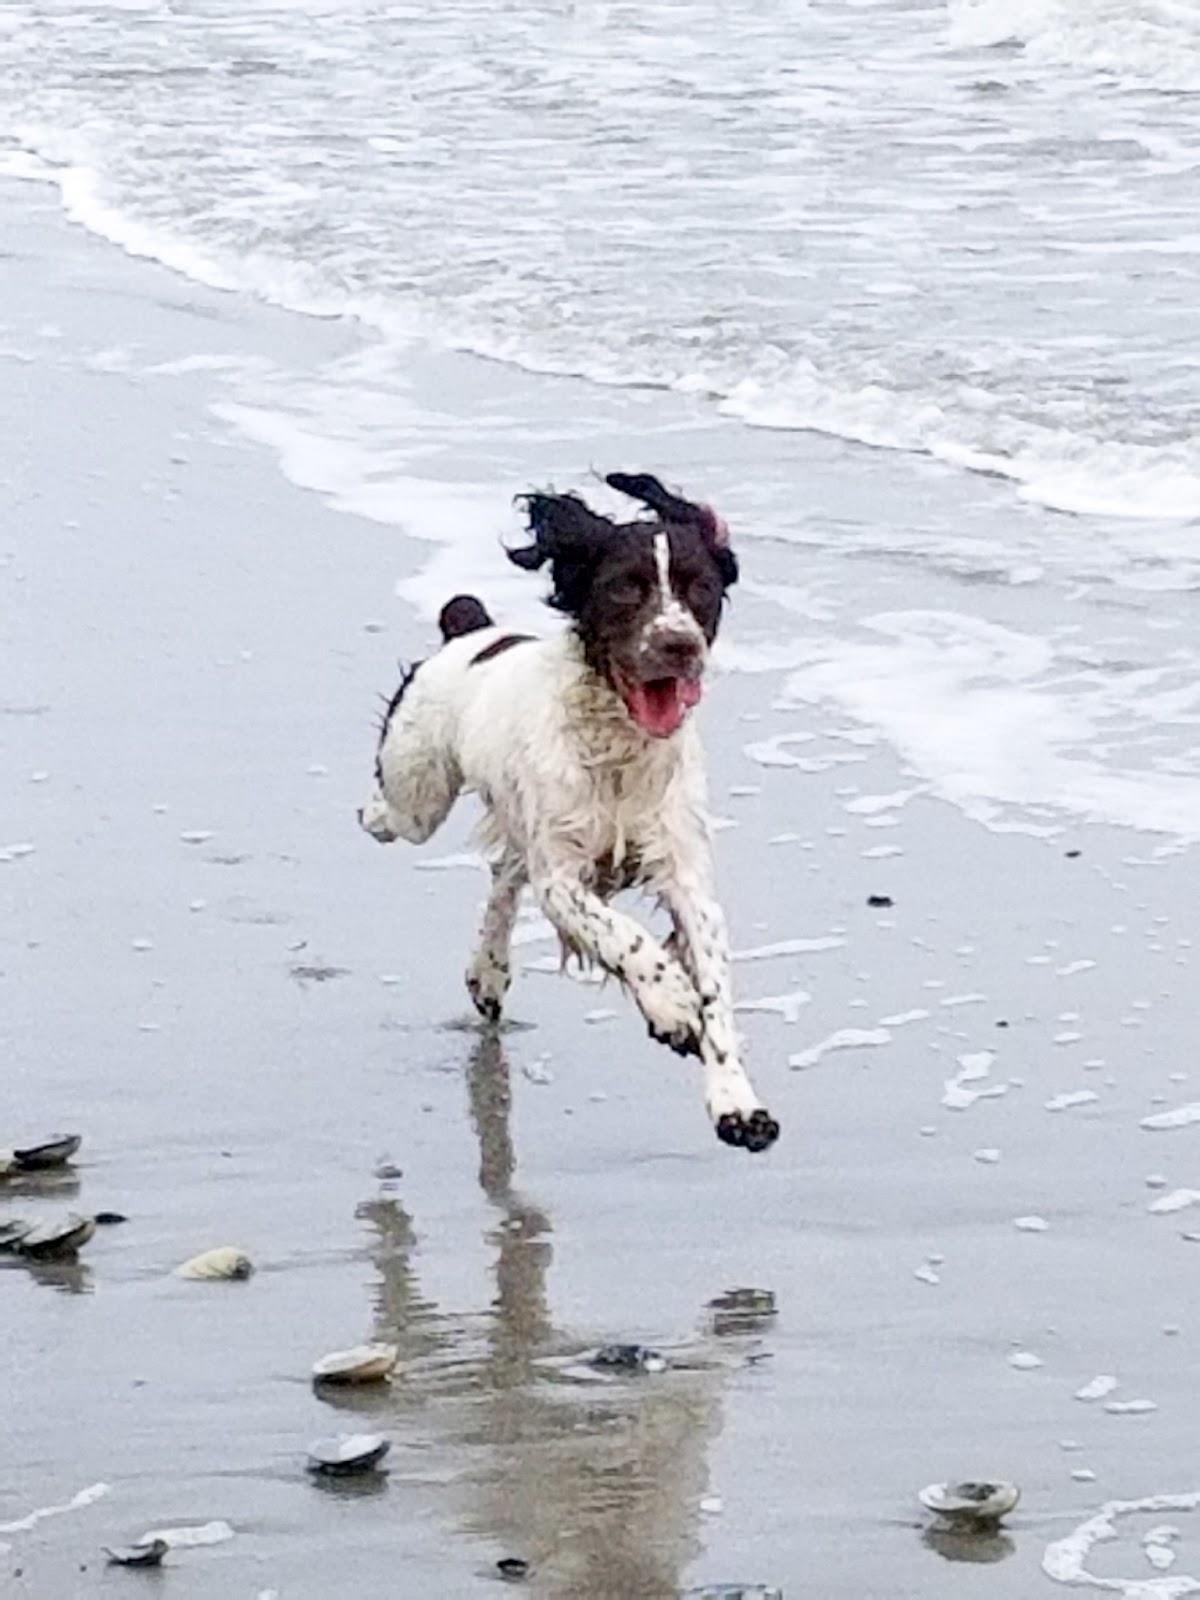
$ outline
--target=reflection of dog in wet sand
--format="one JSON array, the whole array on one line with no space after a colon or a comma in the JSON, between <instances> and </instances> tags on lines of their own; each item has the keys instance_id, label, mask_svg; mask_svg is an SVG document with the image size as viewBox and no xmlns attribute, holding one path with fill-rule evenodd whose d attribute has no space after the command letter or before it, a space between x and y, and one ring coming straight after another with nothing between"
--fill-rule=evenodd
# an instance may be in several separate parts
<instances>
[{"instance_id":1,"label":"reflection of dog in wet sand","mask_svg":"<svg viewBox=\"0 0 1200 1600\"><path fill-rule=\"evenodd\" d=\"M441 611L442 649L408 673L387 709L376 762L377 789L359 817L375 839L423 842L441 825L461 790L477 792L486 809L482 838L492 854L492 888L466 984L481 1015L497 1021L510 980L510 940L521 891L528 884L567 950L619 979L640 1009L654 1038L703 1061L707 1107L721 1140L756 1151L771 1145L779 1131L743 1071L734 1024L725 920L713 893L700 743L688 713L696 704L727 591L738 575L726 527L710 508L675 497L650 475L611 474L607 483L644 504L652 515L621 524L595 513L575 495L531 494L525 501L532 543L509 553L522 569L551 568L551 605L571 619L564 633L540 641L496 627L478 599L459 595ZM665 944L607 902L627 886L649 890L669 913L674 930Z\"/></svg>"}]
</instances>

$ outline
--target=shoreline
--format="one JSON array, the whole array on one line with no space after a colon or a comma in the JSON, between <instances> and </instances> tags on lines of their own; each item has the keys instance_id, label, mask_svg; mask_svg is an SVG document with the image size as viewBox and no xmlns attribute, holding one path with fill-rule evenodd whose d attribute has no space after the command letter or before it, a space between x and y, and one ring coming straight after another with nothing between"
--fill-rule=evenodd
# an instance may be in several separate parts
<instances>
[{"instance_id":1,"label":"shoreline","mask_svg":"<svg viewBox=\"0 0 1200 1600\"><path fill-rule=\"evenodd\" d=\"M565 470L589 437L599 457L652 447L671 475L729 485L778 460L778 445L662 401L474 370L466 358L416 356L404 445L374 520L325 503L362 499L362 478L331 484L338 457L305 456L289 431L300 488L212 408L236 405L304 420L294 376L360 357L354 332L203 290L73 232L54 210L16 203L5 219L8 519L0 545L4 659L19 664L0 719L14 794L5 840L36 849L0 867L6 935L0 948L12 1135L78 1127L85 1140L72 1206L123 1210L131 1222L94 1242L69 1282L0 1270L10 1325L10 1426L0 1450L0 1524L107 1481L106 1498L4 1538L3 1569L17 1595L106 1592L98 1548L158 1525L227 1518L236 1537L172 1562L182 1596L277 1590L282 1600L322 1600L351 1580L364 1600L393 1594L397 1562L415 1588L456 1599L492 1593L500 1555L534 1559L531 1594L585 1599L742 1578L842 1600L961 1600L967 1569L921 1539L914 1492L934 1478L995 1472L1025 1494L988 1587L997 1600L1056 1592L1040 1573L1042 1552L1112 1498L1191 1491L1197 1329L1189 1325L1189 1216L1150 1207L1190 1181L1190 1133L1146 1131L1141 1119L1184 1103L1191 950L1185 876L1136 834L1045 817L1050 836L996 832L966 818L831 701L787 705L783 671L765 670L777 584L821 615L839 571L827 555L754 539L732 631L748 670L718 677L705 705L723 885L756 1081L785 1124L778 1154L757 1161L714 1145L688 1068L647 1044L621 997L523 972L499 1052L463 1027L462 964L478 897L461 818L420 853L379 852L352 825L370 770L369 696L399 645L418 653L407 611L375 631L395 580L426 616L465 557L414 548L386 518L418 461L463 472L443 505L499 516L500 484ZM351 1504L313 1491L298 1463L312 1437L369 1424L397 1440L387 1491ZM314 1358L373 1333L399 1339L404 1377L385 1398L335 1417L305 1381ZM846 460L856 464L840 510L854 529L905 484L945 482L808 439L803 476L829 515ZM583 1383L579 1358L607 1338L652 1342L695 1366L640 1385ZM248 1285L179 1285L170 1270L194 1251L228 1241L248 1248L260 1269ZM711 1301L741 1283L772 1290L779 1316L742 1338L714 1333ZM485 519L477 548L485 599L534 610L537 588L508 577ZM907 569L858 559L853 570L870 597L915 607ZM1074 1398L1100 1372L1158 1410L1125 1416ZM787 1063L850 1030L877 1035L792 1072ZM53 1212L64 1196L3 1194L4 1207ZM752 954L799 938L841 941L813 954ZM989 1094L958 1110L944 1102L952 1081ZM920 576L926 606L957 580Z\"/></svg>"}]
</instances>

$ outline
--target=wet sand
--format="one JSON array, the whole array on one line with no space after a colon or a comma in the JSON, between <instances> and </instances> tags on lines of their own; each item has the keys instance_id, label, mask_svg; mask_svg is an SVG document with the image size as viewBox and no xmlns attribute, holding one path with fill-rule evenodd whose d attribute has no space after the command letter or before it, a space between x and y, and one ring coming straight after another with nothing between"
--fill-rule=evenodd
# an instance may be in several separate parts
<instances>
[{"instance_id":1,"label":"wet sand","mask_svg":"<svg viewBox=\"0 0 1200 1600\"><path fill-rule=\"evenodd\" d=\"M1141 1125L1198 1097L1191 1043L1194 867L1155 837L1046 819L1046 835L989 830L946 803L828 706L788 703L785 674L759 669L718 678L705 705L720 860L754 1076L785 1130L777 1150L757 1160L715 1144L689 1067L650 1045L619 995L527 971L499 1039L469 1024L460 978L481 889L463 817L423 851L379 851L353 825L370 774L372 697L431 636L405 602L425 554L391 525L341 511L291 483L219 414L228 373L350 351L356 334L207 292L68 230L38 190L3 194L0 599L0 1039L5 1061L2 1144L66 1128L86 1141L70 1180L5 1184L0 1216L118 1209L129 1222L99 1233L73 1269L0 1264L0 1570L7 1592L40 1600L125 1593L141 1577L104 1568L99 1546L158 1528L226 1519L232 1540L172 1554L154 1589L177 1597L486 1596L502 1555L530 1559L532 1596L662 1600L693 1584L741 1579L824 1600L1017 1600L1058 1591L1042 1557L1108 1501L1198 1490L1197 1128ZM490 471L503 493L583 463L650 459L681 481L734 476L779 450L654 396L609 396L566 381L518 379L467 358L426 358L413 393L441 423L430 475ZM915 1491L938 1477L1013 1478L1025 1495L1003 1536L967 1547L927 1533ZM786 450L814 502L890 506L915 489L902 464L790 435ZM1196 1518L1186 1508L1123 1518L1086 1563L1128 1596L1159 1594L1141 1536L1166 1520L1181 1529L1172 1579L1200 1571ZM398 1381L344 1401L315 1395L306 1377L314 1358L369 1336L401 1346ZM303 1473L305 1445L340 1428L387 1432L391 1471L376 1483L325 1487ZM580 1358L611 1339L646 1341L675 1358L669 1372L599 1383ZM197 1249L239 1244L259 1266L249 1283L185 1284L171 1270ZM772 1292L778 1315L731 1330L711 1302L744 1284ZM795 550L755 547L753 582L804 584ZM853 581L902 597L909 573L860 561ZM761 600L749 587L733 614L734 638L754 637ZM534 390L561 424L511 421ZM1119 1384L1096 1401L1075 1397L1098 1374ZM32 1522L98 1484L95 1499Z\"/></svg>"}]
</instances>

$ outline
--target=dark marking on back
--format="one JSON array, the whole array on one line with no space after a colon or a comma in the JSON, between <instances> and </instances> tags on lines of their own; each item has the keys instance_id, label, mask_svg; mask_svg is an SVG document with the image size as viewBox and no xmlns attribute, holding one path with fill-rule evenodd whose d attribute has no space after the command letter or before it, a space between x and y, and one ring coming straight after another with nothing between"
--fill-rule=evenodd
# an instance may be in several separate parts
<instances>
[{"instance_id":1,"label":"dark marking on back","mask_svg":"<svg viewBox=\"0 0 1200 1600\"><path fill-rule=\"evenodd\" d=\"M521 634L506 634L493 641L473 656L469 665L481 664L493 659L518 644L533 641L534 636Z\"/></svg>"}]
</instances>

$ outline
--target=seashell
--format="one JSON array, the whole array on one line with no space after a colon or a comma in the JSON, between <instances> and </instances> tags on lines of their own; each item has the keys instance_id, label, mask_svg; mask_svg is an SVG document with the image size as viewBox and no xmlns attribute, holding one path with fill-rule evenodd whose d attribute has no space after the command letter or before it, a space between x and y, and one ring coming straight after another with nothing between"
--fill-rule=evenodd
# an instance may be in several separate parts
<instances>
[{"instance_id":1,"label":"seashell","mask_svg":"<svg viewBox=\"0 0 1200 1600\"><path fill-rule=\"evenodd\" d=\"M504 1557L497 1561L496 1566L499 1576L509 1582L516 1582L524 1580L530 1573L530 1564L528 1560L518 1557Z\"/></svg>"},{"instance_id":2,"label":"seashell","mask_svg":"<svg viewBox=\"0 0 1200 1600\"><path fill-rule=\"evenodd\" d=\"M11 1217L0 1224L0 1252L17 1250L21 1241L33 1228L33 1224L20 1218Z\"/></svg>"},{"instance_id":3,"label":"seashell","mask_svg":"<svg viewBox=\"0 0 1200 1600\"><path fill-rule=\"evenodd\" d=\"M125 1223L129 1220L124 1214L113 1211L100 1211L95 1214L94 1220L98 1226L113 1226Z\"/></svg>"},{"instance_id":4,"label":"seashell","mask_svg":"<svg viewBox=\"0 0 1200 1600\"><path fill-rule=\"evenodd\" d=\"M44 1260L72 1257L95 1233L95 1220L71 1213L63 1217L32 1228L22 1236L15 1247L19 1253L31 1259Z\"/></svg>"},{"instance_id":5,"label":"seashell","mask_svg":"<svg viewBox=\"0 0 1200 1600\"><path fill-rule=\"evenodd\" d=\"M12 1153L18 1169L25 1171L47 1170L65 1165L78 1151L82 1142L80 1135L60 1135L37 1145L14 1149Z\"/></svg>"},{"instance_id":6,"label":"seashell","mask_svg":"<svg viewBox=\"0 0 1200 1600\"><path fill-rule=\"evenodd\" d=\"M249 1278L254 1270L249 1258L241 1251L232 1247L217 1247L193 1257L176 1269L176 1275L185 1279L201 1281L216 1280L243 1280Z\"/></svg>"},{"instance_id":7,"label":"seashell","mask_svg":"<svg viewBox=\"0 0 1200 1600\"><path fill-rule=\"evenodd\" d=\"M601 1346L590 1359L592 1366L603 1369L635 1372L656 1373L665 1370L668 1364L666 1358L658 1352L642 1345L617 1343Z\"/></svg>"},{"instance_id":8,"label":"seashell","mask_svg":"<svg viewBox=\"0 0 1200 1600\"><path fill-rule=\"evenodd\" d=\"M395 1366L399 1352L395 1345L383 1343L369 1343L345 1350L330 1353L315 1363L312 1372L314 1381L319 1384L355 1384L377 1382L386 1379Z\"/></svg>"},{"instance_id":9,"label":"seashell","mask_svg":"<svg viewBox=\"0 0 1200 1600\"><path fill-rule=\"evenodd\" d=\"M103 1547L110 1564L131 1567L155 1567L160 1566L169 1547L166 1541L158 1538L122 1547Z\"/></svg>"},{"instance_id":10,"label":"seashell","mask_svg":"<svg viewBox=\"0 0 1200 1600\"><path fill-rule=\"evenodd\" d=\"M959 1529L991 1529L1017 1505L1021 1490L1014 1484L999 1479L993 1482L979 1481L932 1484L921 1490L918 1495L922 1505Z\"/></svg>"},{"instance_id":11,"label":"seashell","mask_svg":"<svg viewBox=\"0 0 1200 1600\"><path fill-rule=\"evenodd\" d=\"M308 1471L320 1474L338 1476L370 1471L379 1465L390 1450L391 1442L379 1434L338 1435L338 1436L317 1441L308 1450Z\"/></svg>"}]
</instances>

